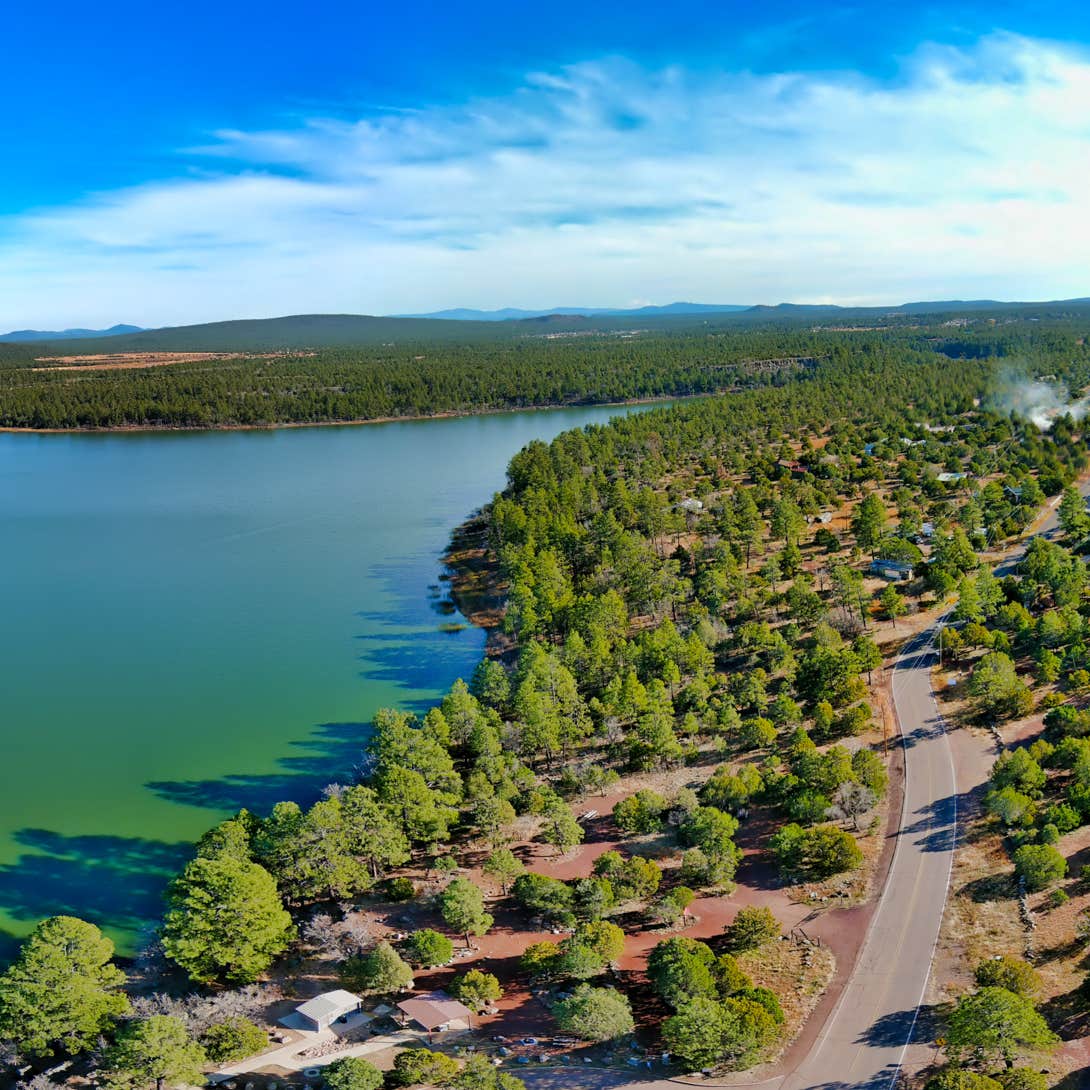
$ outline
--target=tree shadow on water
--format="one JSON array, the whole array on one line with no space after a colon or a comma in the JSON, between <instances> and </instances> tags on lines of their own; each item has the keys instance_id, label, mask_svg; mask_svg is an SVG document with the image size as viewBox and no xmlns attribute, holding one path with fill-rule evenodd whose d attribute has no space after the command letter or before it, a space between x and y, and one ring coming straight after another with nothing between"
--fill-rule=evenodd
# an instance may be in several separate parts
<instances>
[{"instance_id":1,"label":"tree shadow on water","mask_svg":"<svg viewBox=\"0 0 1090 1090\"><path fill-rule=\"evenodd\" d=\"M171 878L179 871L191 852L191 845L144 838L107 835L68 836L49 830L28 828L17 831L13 838L21 850L16 861L0 866L0 909L15 920L31 922L57 914L73 915L135 936L148 922L161 916L163 890ZM0 935L0 956L14 951L8 950L7 935Z\"/></svg>"},{"instance_id":2,"label":"tree shadow on water","mask_svg":"<svg viewBox=\"0 0 1090 1090\"><path fill-rule=\"evenodd\" d=\"M281 771L265 774L237 773L215 779L180 781L153 781L146 784L147 788L166 801L231 813L246 808L264 816L278 801L290 800L306 805L317 799L326 785L337 782L355 782L371 727L368 722L322 723L308 738L290 743L295 749L306 750L305 755L281 757L278 762Z\"/></svg>"}]
</instances>

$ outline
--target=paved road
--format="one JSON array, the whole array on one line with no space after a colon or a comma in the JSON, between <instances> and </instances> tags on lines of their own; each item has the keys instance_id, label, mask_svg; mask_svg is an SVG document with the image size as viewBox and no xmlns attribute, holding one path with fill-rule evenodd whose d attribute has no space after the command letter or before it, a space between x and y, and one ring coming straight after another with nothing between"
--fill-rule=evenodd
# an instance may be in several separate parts
<instances>
[{"instance_id":1,"label":"paved road","mask_svg":"<svg viewBox=\"0 0 1090 1090\"><path fill-rule=\"evenodd\" d=\"M908 643L894 667L893 694L905 749L905 794L898 838L888 878L855 968L816 1043L794 1071L757 1085L773 1090L885 1090L895 1082L924 997L947 894L956 834L956 785L951 749L931 688L930 670L936 661L931 628ZM669 1080L636 1082L614 1073L599 1071L528 1071L519 1073L533 1089L597 1090L624 1085L643 1090L677 1090L679 1083Z\"/></svg>"},{"instance_id":2,"label":"paved road","mask_svg":"<svg viewBox=\"0 0 1090 1090\"><path fill-rule=\"evenodd\" d=\"M926 991L950 882L957 825L957 790L952 751L931 686L931 670L937 659L934 644L938 627L932 627L909 642L894 666L893 695L905 751L905 792L900 826L889 875L857 964L816 1043L793 1071L755 1085L764 1090L889 1090L895 1085ZM610 1071L520 1071L532 1090L675 1090L682 1084L670 1079L636 1082ZM1057 528L1057 498L1050 503L1035 533L1051 536ZM1025 552L1017 547L996 569L998 574L1009 574Z\"/></svg>"},{"instance_id":3,"label":"paved road","mask_svg":"<svg viewBox=\"0 0 1090 1090\"><path fill-rule=\"evenodd\" d=\"M894 1083L917 1020L917 1012L924 997L948 889L956 837L957 791L951 748L932 692L930 671L936 660L933 628L912 639L894 666L893 695L905 750L905 791L900 827L889 875L857 964L817 1043L798 1068L781 1082L782 1090L811 1090L815 1088L886 1088Z\"/></svg>"}]
</instances>

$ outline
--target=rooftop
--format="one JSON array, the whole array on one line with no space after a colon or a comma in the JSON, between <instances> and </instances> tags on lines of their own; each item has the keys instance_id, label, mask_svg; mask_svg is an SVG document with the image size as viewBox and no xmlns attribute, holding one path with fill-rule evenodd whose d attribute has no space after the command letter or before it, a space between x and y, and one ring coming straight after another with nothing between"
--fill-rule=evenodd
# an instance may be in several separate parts
<instances>
[{"instance_id":1,"label":"rooftop","mask_svg":"<svg viewBox=\"0 0 1090 1090\"><path fill-rule=\"evenodd\" d=\"M341 1014L359 1007L361 1002L359 997L343 989L338 989L317 995L299 1006L297 1012L318 1020Z\"/></svg>"},{"instance_id":2,"label":"rooftop","mask_svg":"<svg viewBox=\"0 0 1090 1090\"><path fill-rule=\"evenodd\" d=\"M453 1021L461 1020L468 1021L472 1016L472 1011L462 1003L453 999L444 992L436 991L418 996L399 1002L397 1006L405 1014L429 1031Z\"/></svg>"}]
</instances>

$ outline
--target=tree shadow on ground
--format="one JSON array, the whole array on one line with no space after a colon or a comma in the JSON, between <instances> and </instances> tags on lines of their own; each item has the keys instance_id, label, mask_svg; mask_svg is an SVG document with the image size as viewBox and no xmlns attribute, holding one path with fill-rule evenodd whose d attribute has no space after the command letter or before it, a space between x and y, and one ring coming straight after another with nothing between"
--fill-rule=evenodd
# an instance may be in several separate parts
<instances>
[{"instance_id":1,"label":"tree shadow on ground","mask_svg":"<svg viewBox=\"0 0 1090 1090\"><path fill-rule=\"evenodd\" d=\"M284 771L267 774L230 774L218 779L186 781L151 781L144 786L166 801L231 813L244 807L265 815L278 801L290 800L306 805L319 797L324 786L337 782L355 782L371 728L369 722L323 723L306 739L290 743L295 749L308 751L304 756L285 756L277 762Z\"/></svg>"},{"instance_id":2,"label":"tree shadow on ground","mask_svg":"<svg viewBox=\"0 0 1090 1090\"><path fill-rule=\"evenodd\" d=\"M103 835L69 836L43 829L22 829L13 838L23 851L13 863L0 866L0 908L16 920L32 922L55 914L73 915L126 933L134 939L149 922L161 917L163 892L168 882L181 868L191 852L191 845L143 838Z\"/></svg>"},{"instance_id":3,"label":"tree shadow on ground","mask_svg":"<svg viewBox=\"0 0 1090 1090\"><path fill-rule=\"evenodd\" d=\"M1077 987L1068 992L1057 995L1039 1005L1040 1011L1054 1031L1066 1040L1083 1037L1090 1031L1090 1013L1087 1009L1087 994L1081 987Z\"/></svg>"},{"instance_id":4,"label":"tree shadow on ground","mask_svg":"<svg viewBox=\"0 0 1090 1090\"><path fill-rule=\"evenodd\" d=\"M873 1047L900 1048L912 1040L933 1040L940 1035L943 1008L938 1005L922 1005L917 1009L906 1009L878 1017L860 1036L858 1041Z\"/></svg>"},{"instance_id":5,"label":"tree shadow on ground","mask_svg":"<svg viewBox=\"0 0 1090 1090\"><path fill-rule=\"evenodd\" d=\"M977 903L981 903L1013 898L1017 896L1017 889L1013 873L988 874L965 884L957 891L959 895L967 896Z\"/></svg>"},{"instance_id":6,"label":"tree shadow on ground","mask_svg":"<svg viewBox=\"0 0 1090 1090\"><path fill-rule=\"evenodd\" d=\"M903 826L898 835L911 839L916 846L927 852L938 852L951 850L955 846L956 832L956 823L955 816L961 804L962 795L951 795L931 802L909 815L910 823Z\"/></svg>"},{"instance_id":7,"label":"tree shadow on ground","mask_svg":"<svg viewBox=\"0 0 1090 1090\"><path fill-rule=\"evenodd\" d=\"M432 592L420 593L418 589L429 584L440 564L440 557L415 557L393 564L374 565L371 570L393 601L391 609L356 612L359 620L376 625L379 631L357 634L362 646L359 675L363 680L393 685L403 691L427 692L445 689L458 676L468 679L484 652L486 633L470 624L449 599ZM399 707L424 714L434 701L406 696L398 700ZM440 628L441 623L466 625L454 631Z\"/></svg>"},{"instance_id":8,"label":"tree shadow on ground","mask_svg":"<svg viewBox=\"0 0 1090 1090\"><path fill-rule=\"evenodd\" d=\"M1090 1090L1090 1068L1084 1068L1071 1072L1055 1084L1054 1090Z\"/></svg>"}]
</instances>

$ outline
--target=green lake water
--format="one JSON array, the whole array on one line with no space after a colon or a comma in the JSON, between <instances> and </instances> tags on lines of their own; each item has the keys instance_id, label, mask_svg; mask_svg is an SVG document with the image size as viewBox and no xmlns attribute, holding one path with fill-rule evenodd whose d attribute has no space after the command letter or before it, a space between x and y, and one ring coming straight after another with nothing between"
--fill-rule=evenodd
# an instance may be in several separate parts
<instances>
[{"instance_id":1,"label":"green lake water","mask_svg":"<svg viewBox=\"0 0 1090 1090\"><path fill-rule=\"evenodd\" d=\"M8 943L46 915L67 912L101 923L126 951L160 910L163 885L186 857L188 844L221 816L244 805L261 813L280 798L312 799L324 784L353 774L372 713L380 706L427 707L458 676L468 676L482 653L483 633L471 628L445 634L436 595L442 553L455 526L503 485L507 461L524 443L618 414L617 408L584 408L366 426L202 433L42 435L0 434L0 714L4 728L0 767L0 934Z\"/></svg>"}]
</instances>

